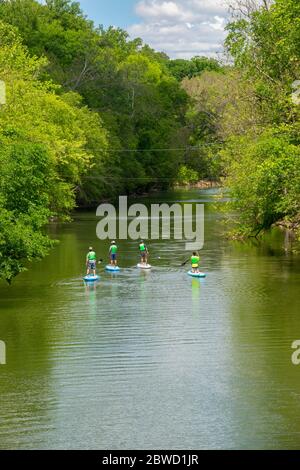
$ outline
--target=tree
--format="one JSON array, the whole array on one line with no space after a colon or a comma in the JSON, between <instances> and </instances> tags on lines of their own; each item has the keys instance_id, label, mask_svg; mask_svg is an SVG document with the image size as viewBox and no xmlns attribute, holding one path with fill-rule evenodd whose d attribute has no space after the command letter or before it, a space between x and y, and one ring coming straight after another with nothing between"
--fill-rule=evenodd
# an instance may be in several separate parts
<instances>
[{"instance_id":1,"label":"tree","mask_svg":"<svg viewBox=\"0 0 300 470\"><path fill-rule=\"evenodd\" d=\"M94 203L104 196L113 196L119 192L133 192L144 191L154 185L159 186L159 182L168 180L170 185L174 179L183 154L152 150L169 147L176 139L183 123L187 97L180 85L170 73L167 66L168 58L143 44L139 38L130 41L127 32L117 28L109 27L106 31L103 27L95 28L92 22L86 19L77 4L67 1L49 1L43 6L32 0L13 0L0 4L0 17L18 27L31 52L48 58L48 64L41 79L50 79L62 86L60 92L76 91L82 96L84 104L100 115L104 125L108 131L109 145L109 153L106 160L107 165L96 165L83 183L78 185L78 202L86 204Z\"/></svg>"},{"instance_id":2,"label":"tree","mask_svg":"<svg viewBox=\"0 0 300 470\"><path fill-rule=\"evenodd\" d=\"M222 74L215 72L206 71L201 76L183 80L182 85L192 100L186 118L189 131L189 143L193 148L186 156L185 161L188 166L197 170L201 178L218 179L225 174L225 169L220 158L219 151L227 140L233 135L242 135L247 132L257 133L261 122L255 112L256 101L251 86L245 85L239 72L228 67Z\"/></svg>"},{"instance_id":3,"label":"tree","mask_svg":"<svg viewBox=\"0 0 300 470\"><path fill-rule=\"evenodd\" d=\"M196 56L190 60L180 59L169 60L166 65L173 76L179 81L183 80L185 78L190 78L201 75L205 71L217 71L221 72L222 68L220 64L216 59L204 57Z\"/></svg>"},{"instance_id":4,"label":"tree","mask_svg":"<svg viewBox=\"0 0 300 470\"><path fill-rule=\"evenodd\" d=\"M299 21L300 5L296 0L277 0L273 2L263 2L260 7L249 9L228 25L227 48L234 59L235 65L241 75L243 85L252 87L255 106L254 110L260 124L254 134L251 129L246 129L245 136L239 138L232 136L222 154L224 158L228 176L227 183L234 199L233 206L239 209L238 231L247 234L257 233L283 218L288 219L298 218L300 194L299 179L300 164L299 155L299 106L292 101L293 82L300 76L300 25ZM240 6L244 2L238 2Z\"/></svg>"},{"instance_id":5,"label":"tree","mask_svg":"<svg viewBox=\"0 0 300 470\"><path fill-rule=\"evenodd\" d=\"M107 145L106 134L103 130L99 117L82 106L78 95L69 96L65 95L57 96L56 91L60 89L51 82L42 82L38 79L45 64L45 60L30 56L14 28L0 21L0 67L2 78L6 82L7 104L1 108L0 117L0 239L0 277L10 280L23 270L27 261L44 256L52 243L42 231L50 216L65 217L75 205L75 189L80 183L82 177L95 162L99 162L97 154L91 151L101 144L103 151ZM97 125L97 134L91 136L92 127Z\"/></svg>"},{"instance_id":6,"label":"tree","mask_svg":"<svg viewBox=\"0 0 300 470\"><path fill-rule=\"evenodd\" d=\"M237 232L242 235L257 235L263 230L268 229L277 221L283 219L290 220L298 215L300 211L300 166L299 162L300 152L299 146L290 144L287 138L273 131L268 130L261 135L258 140L254 142L245 137L233 138L226 149L221 152L227 163L229 175L227 181L231 192L233 208L238 210L239 217L234 220L237 224Z\"/></svg>"}]
</instances>

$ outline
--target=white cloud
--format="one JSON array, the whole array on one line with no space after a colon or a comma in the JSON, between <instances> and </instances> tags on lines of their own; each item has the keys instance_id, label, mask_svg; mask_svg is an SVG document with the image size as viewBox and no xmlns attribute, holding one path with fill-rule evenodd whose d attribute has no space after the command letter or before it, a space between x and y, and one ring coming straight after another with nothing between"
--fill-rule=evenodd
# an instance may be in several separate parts
<instances>
[{"instance_id":1,"label":"white cloud","mask_svg":"<svg viewBox=\"0 0 300 470\"><path fill-rule=\"evenodd\" d=\"M162 18L171 19L176 19L181 17L182 13L180 8L176 2L170 1L164 1L160 2L156 1L148 1L142 0L137 4L136 9L137 14L145 18L153 18L164 19Z\"/></svg>"},{"instance_id":2,"label":"white cloud","mask_svg":"<svg viewBox=\"0 0 300 470\"><path fill-rule=\"evenodd\" d=\"M225 27L227 15L226 0L139 0L136 6L136 14L141 17L141 22L130 26L129 29L130 34L135 37L139 36L147 43L155 49L166 52L170 57L177 58L177 57L188 58L197 55L216 56L222 49L222 43L225 37L224 27Z\"/></svg>"}]
</instances>

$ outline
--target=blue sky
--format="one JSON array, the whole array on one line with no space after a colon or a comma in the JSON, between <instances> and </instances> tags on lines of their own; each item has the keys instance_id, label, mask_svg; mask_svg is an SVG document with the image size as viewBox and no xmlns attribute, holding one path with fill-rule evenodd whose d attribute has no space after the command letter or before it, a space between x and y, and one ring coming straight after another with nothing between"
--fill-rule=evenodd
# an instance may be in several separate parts
<instances>
[{"instance_id":1,"label":"blue sky","mask_svg":"<svg viewBox=\"0 0 300 470\"><path fill-rule=\"evenodd\" d=\"M88 16L94 20L96 25L101 24L107 27L107 26L112 25L119 26L126 29L128 27L139 20L135 13L135 6L137 2L136 0L81 0L80 3L84 11Z\"/></svg>"},{"instance_id":2,"label":"blue sky","mask_svg":"<svg viewBox=\"0 0 300 470\"><path fill-rule=\"evenodd\" d=\"M225 3L230 0L81 0L80 5L89 18L93 19L96 25L102 24L106 27L110 25L122 27L128 31L131 37L140 37L154 49L165 52L172 58L188 58L198 55L204 55L210 57L215 57L222 52L222 46L225 36L224 28L228 17L228 8Z\"/></svg>"}]
</instances>

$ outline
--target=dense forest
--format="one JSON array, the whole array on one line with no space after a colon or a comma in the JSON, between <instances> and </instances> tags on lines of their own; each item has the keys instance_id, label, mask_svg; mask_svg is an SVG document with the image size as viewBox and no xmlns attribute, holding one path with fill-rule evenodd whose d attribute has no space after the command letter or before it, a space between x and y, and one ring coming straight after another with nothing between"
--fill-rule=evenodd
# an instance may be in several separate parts
<instances>
[{"instance_id":1,"label":"dense forest","mask_svg":"<svg viewBox=\"0 0 300 470\"><path fill-rule=\"evenodd\" d=\"M227 25L226 60L221 64L215 58L195 57L190 60L171 60L165 54L153 50L139 39L132 39L122 29L97 27L84 14L77 3L66 0L47 0L44 5L34 0L0 1L0 79L6 90L6 100L0 106L0 277L9 281L24 269L24 263L44 256L53 243L46 235L43 229L50 219L67 220L72 209L77 206L92 206L105 199L113 199L119 194L141 193L154 188L165 189L177 182L188 182L200 179L220 180L231 193L234 208L237 212L235 233L245 236L255 235L279 221L296 226L300 211L299 106L293 85L300 76L300 3L295 0L275 0L256 7L256 2L243 2L244 8L233 9L231 22Z\"/></svg>"}]
</instances>

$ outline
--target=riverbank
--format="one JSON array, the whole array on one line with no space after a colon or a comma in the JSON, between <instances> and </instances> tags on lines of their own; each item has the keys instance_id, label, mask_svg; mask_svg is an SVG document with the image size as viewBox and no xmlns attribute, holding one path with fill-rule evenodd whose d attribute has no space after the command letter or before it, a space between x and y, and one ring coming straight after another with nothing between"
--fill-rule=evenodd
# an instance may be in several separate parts
<instances>
[{"instance_id":1,"label":"riverbank","mask_svg":"<svg viewBox=\"0 0 300 470\"><path fill-rule=\"evenodd\" d=\"M189 183L185 184L181 183L175 183L171 189L195 189L205 190L206 189L220 188L222 185L220 181L208 180L200 180L195 183ZM110 203L114 203L118 201L119 196L115 196L112 198L105 198L93 203L87 204L80 203L76 206L75 210L77 211L92 210L97 208L100 204ZM147 191L136 192L129 194L127 194L128 198L135 199L144 198L163 191L161 188L152 188Z\"/></svg>"},{"instance_id":2,"label":"riverbank","mask_svg":"<svg viewBox=\"0 0 300 470\"><path fill-rule=\"evenodd\" d=\"M278 227L282 229L290 232L294 235L297 240L300 240L300 214L299 214L290 220L281 220L277 222L272 226L274 227Z\"/></svg>"},{"instance_id":3,"label":"riverbank","mask_svg":"<svg viewBox=\"0 0 300 470\"><path fill-rule=\"evenodd\" d=\"M189 183L185 184L181 183L176 183L174 186L175 189L181 188L194 189L206 189L219 188L221 187L221 183L220 181L208 180L200 180L196 183Z\"/></svg>"}]
</instances>

